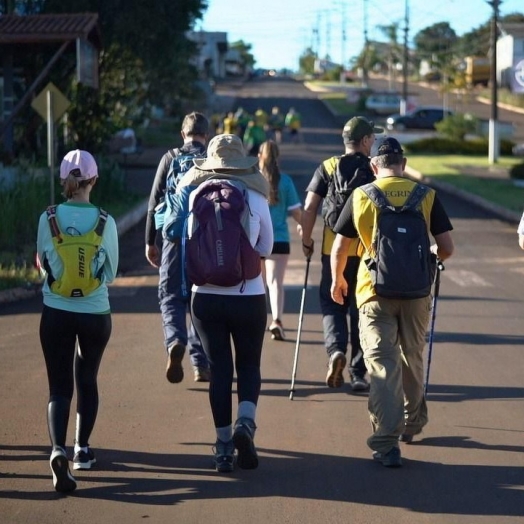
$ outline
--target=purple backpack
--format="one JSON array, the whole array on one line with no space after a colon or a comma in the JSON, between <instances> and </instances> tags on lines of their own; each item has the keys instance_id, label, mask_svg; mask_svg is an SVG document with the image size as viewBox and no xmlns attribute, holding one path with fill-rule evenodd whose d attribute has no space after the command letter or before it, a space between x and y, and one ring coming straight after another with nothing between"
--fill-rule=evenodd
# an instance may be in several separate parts
<instances>
[{"instance_id":1,"label":"purple backpack","mask_svg":"<svg viewBox=\"0 0 524 524\"><path fill-rule=\"evenodd\" d=\"M232 287L258 276L261 272L261 256L251 245L249 238L249 219L250 213L247 190L243 182L226 179L210 179L197 187L191 195L190 211L192 223L186 251L186 267L189 280L196 285L210 284L223 287Z\"/></svg>"}]
</instances>

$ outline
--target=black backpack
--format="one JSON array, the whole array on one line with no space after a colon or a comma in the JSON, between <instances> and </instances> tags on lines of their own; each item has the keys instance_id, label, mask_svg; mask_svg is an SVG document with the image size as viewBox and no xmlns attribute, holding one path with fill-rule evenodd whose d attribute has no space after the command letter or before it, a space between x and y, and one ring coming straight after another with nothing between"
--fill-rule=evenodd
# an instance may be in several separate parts
<instances>
[{"instance_id":1,"label":"black backpack","mask_svg":"<svg viewBox=\"0 0 524 524\"><path fill-rule=\"evenodd\" d=\"M377 295L385 298L406 299L424 298L430 294L436 267L436 258L431 253L427 224L419 207L430 188L421 184L416 185L403 206L395 207L391 205L384 194L375 184L371 183L361 188L372 202L380 209L377 221L375 237L372 246L374 254L366 263Z\"/></svg>"},{"instance_id":2,"label":"black backpack","mask_svg":"<svg viewBox=\"0 0 524 524\"><path fill-rule=\"evenodd\" d=\"M342 156L338 159L335 172L331 175L327 193L323 201L322 210L322 215L325 224L329 229L334 229L339 216L346 202L354 189L375 180L369 165L369 159L360 153L356 153Z\"/></svg>"}]
</instances>

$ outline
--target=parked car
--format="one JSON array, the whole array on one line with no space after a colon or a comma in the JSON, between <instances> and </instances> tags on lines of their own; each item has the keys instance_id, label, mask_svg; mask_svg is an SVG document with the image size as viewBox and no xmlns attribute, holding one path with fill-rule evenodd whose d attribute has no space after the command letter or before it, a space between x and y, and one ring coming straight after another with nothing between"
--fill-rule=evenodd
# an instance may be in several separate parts
<instances>
[{"instance_id":1,"label":"parked car","mask_svg":"<svg viewBox=\"0 0 524 524\"><path fill-rule=\"evenodd\" d=\"M443 119L447 116L450 116L454 113L450 110L445 110L440 107L435 107L421 106L412 111L409 112L404 115L394 114L388 117L386 122L386 126L388 130L402 131L406 129L435 129L435 124Z\"/></svg>"},{"instance_id":2,"label":"parked car","mask_svg":"<svg viewBox=\"0 0 524 524\"><path fill-rule=\"evenodd\" d=\"M397 93L389 92L377 93L373 93L368 96L365 103L367 109L377 114L384 115L389 115L395 112L398 112L400 108L401 96Z\"/></svg>"},{"instance_id":3,"label":"parked car","mask_svg":"<svg viewBox=\"0 0 524 524\"><path fill-rule=\"evenodd\" d=\"M512 152L514 156L524 156L524 143L519 143L521 144L517 144L512 147Z\"/></svg>"}]
</instances>

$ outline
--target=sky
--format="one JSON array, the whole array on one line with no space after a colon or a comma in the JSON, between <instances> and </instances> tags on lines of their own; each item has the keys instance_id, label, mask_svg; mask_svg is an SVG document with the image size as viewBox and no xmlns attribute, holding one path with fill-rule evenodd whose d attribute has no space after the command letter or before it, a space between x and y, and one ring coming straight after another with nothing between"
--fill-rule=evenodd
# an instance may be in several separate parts
<instances>
[{"instance_id":1,"label":"sky","mask_svg":"<svg viewBox=\"0 0 524 524\"><path fill-rule=\"evenodd\" d=\"M388 41L378 26L388 26L396 22L400 24L399 42L403 42L407 6L408 16L408 41L412 46L414 36L421 30L436 23L447 21L459 36L486 23L492 17L493 9L485 0L380 0L248 0L241 1L228 0L207 0L208 6L201 21L196 23L195 30L227 32L229 43L240 40L252 45L251 51L256 60L255 67L279 70L285 68L297 71L299 56L310 46L323 58L328 54L334 62L347 64L350 58L359 54L363 46L366 29L369 40ZM524 13L524 0L500 0L499 11L501 16L516 12Z\"/></svg>"}]
</instances>

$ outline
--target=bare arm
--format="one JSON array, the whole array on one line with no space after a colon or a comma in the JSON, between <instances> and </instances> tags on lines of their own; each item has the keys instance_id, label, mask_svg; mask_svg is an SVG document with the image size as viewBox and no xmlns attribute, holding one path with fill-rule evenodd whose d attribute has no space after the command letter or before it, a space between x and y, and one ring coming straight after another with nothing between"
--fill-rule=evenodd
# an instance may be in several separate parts
<instances>
[{"instance_id":1,"label":"bare arm","mask_svg":"<svg viewBox=\"0 0 524 524\"><path fill-rule=\"evenodd\" d=\"M298 234L302 237L302 228L301 224L302 216L302 208L298 207L291 210L290 213L293 218L297 223L297 230Z\"/></svg>"},{"instance_id":2,"label":"bare arm","mask_svg":"<svg viewBox=\"0 0 524 524\"><path fill-rule=\"evenodd\" d=\"M343 275L345 267L347 263L347 256L348 250L352 242L358 240L345 237L337 233L332 248L330 258L331 272L332 276L331 295L334 301L339 304L343 304L348 292L348 284Z\"/></svg>"},{"instance_id":3,"label":"bare arm","mask_svg":"<svg viewBox=\"0 0 524 524\"><path fill-rule=\"evenodd\" d=\"M313 253L313 240L311 237L317 214L322 198L314 192L308 192L306 198L304 208L301 219L303 252L305 256L311 256Z\"/></svg>"},{"instance_id":4,"label":"bare arm","mask_svg":"<svg viewBox=\"0 0 524 524\"><path fill-rule=\"evenodd\" d=\"M519 234L519 244L520 248L524 250L524 235Z\"/></svg>"},{"instance_id":5,"label":"bare arm","mask_svg":"<svg viewBox=\"0 0 524 524\"><path fill-rule=\"evenodd\" d=\"M431 251L436 252L438 258L443 261L452 256L454 249L454 245L451 234L449 231L439 234L434 237L436 242L436 249L435 251L435 245Z\"/></svg>"}]
</instances>

